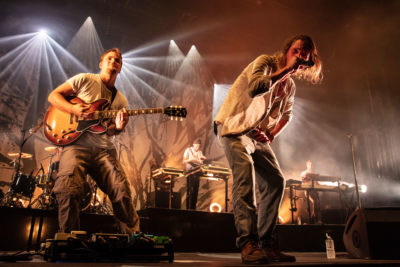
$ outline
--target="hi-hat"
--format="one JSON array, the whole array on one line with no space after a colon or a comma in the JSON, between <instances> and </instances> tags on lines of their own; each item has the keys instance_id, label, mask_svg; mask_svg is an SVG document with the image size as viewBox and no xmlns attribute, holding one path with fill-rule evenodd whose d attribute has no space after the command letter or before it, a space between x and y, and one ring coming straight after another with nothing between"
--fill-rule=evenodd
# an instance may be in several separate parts
<instances>
[{"instance_id":1,"label":"hi-hat","mask_svg":"<svg viewBox=\"0 0 400 267\"><path fill-rule=\"evenodd\" d=\"M48 146L50 147L45 147L44 150L49 152L53 152L56 151L57 147L53 146Z\"/></svg>"},{"instance_id":2,"label":"hi-hat","mask_svg":"<svg viewBox=\"0 0 400 267\"><path fill-rule=\"evenodd\" d=\"M21 153L21 158L32 158L32 154L25 153ZM17 158L19 157L19 153L8 153L8 156Z\"/></svg>"}]
</instances>

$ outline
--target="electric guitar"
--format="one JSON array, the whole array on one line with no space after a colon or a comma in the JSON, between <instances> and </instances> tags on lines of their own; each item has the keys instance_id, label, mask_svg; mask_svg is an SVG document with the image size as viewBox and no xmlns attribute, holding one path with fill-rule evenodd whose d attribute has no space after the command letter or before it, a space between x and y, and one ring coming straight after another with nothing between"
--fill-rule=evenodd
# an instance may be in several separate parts
<instances>
[{"instance_id":1,"label":"electric guitar","mask_svg":"<svg viewBox=\"0 0 400 267\"><path fill-rule=\"evenodd\" d=\"M44 118L44 134L49 141L55 145L62 146L69 145L77 141L82 134L87 131L97 134L102 134L106 132L109 119L116 117L118 110L107 110L109 103L106 99L100 99L90 104L87 112L93 112L90 118L86 119L60 110L52 106L49 107ZM151 108L127 110L128 115L131 116L164 113L172 118L175 117L185 118L187 113L186 108L175 106L170 106L165 108ZM72 104L85 104L85 102L77 97L66 99Z\"/></svg>"}]
</instances>

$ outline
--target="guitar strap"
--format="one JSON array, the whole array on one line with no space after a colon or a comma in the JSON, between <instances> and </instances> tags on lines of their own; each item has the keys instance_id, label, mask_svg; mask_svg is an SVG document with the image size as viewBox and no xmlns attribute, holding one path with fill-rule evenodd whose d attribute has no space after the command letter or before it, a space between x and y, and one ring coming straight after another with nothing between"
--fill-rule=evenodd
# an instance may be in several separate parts
<instances>
[{"instance_id":1,"label":"guitar strap","mask_svg":"<svg viewBox=\"0 0 400 267\"><path fill-rule=\"evenodd\" d=\"M109 107L111 110L111 106L115 98L118 91L114 86L113 88L112 95Z\"/></svg>"}]
</instances>

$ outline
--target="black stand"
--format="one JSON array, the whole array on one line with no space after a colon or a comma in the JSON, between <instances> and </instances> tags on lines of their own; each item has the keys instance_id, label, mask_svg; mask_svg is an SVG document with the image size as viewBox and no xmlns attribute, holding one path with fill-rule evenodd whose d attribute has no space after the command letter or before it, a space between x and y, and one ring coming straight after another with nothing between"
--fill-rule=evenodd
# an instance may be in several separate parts
<instances>
[{"instance_id":1,"label":"black stand","mask_svg":"<svg viewBox=\"0 0 400 267\"><path fill-rule=\"evenodd\" d=\"M294 212L298 211L297 210L297 205L296 200L297 202L297 196L295 195L294 186L292 185L289 186L290 203L291 209L290 207L292 222L292 224L295 224L294 216Z\"/></svg>"}]
</instances>

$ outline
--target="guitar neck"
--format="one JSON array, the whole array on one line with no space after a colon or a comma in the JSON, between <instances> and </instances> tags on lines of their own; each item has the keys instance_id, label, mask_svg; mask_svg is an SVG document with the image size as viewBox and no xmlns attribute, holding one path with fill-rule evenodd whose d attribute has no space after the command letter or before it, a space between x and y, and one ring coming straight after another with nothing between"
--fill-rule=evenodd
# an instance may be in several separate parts
<instances>
[{"instance_id":1,"label":"guitar neck","mask_svg":"<svg viewBox=\"0 0 400 267\"><path fill-rule=\"evenodd\" d=\"M127 110L128 115L131 116L141 115L150 114L164 113L164 108L146 108L144 109L137 109ZM98 111L98 117L103 118L112 118L116 117L116 116L119 111L120 110L107 110L105 111Z\"/></svg>"}]
</instances>

